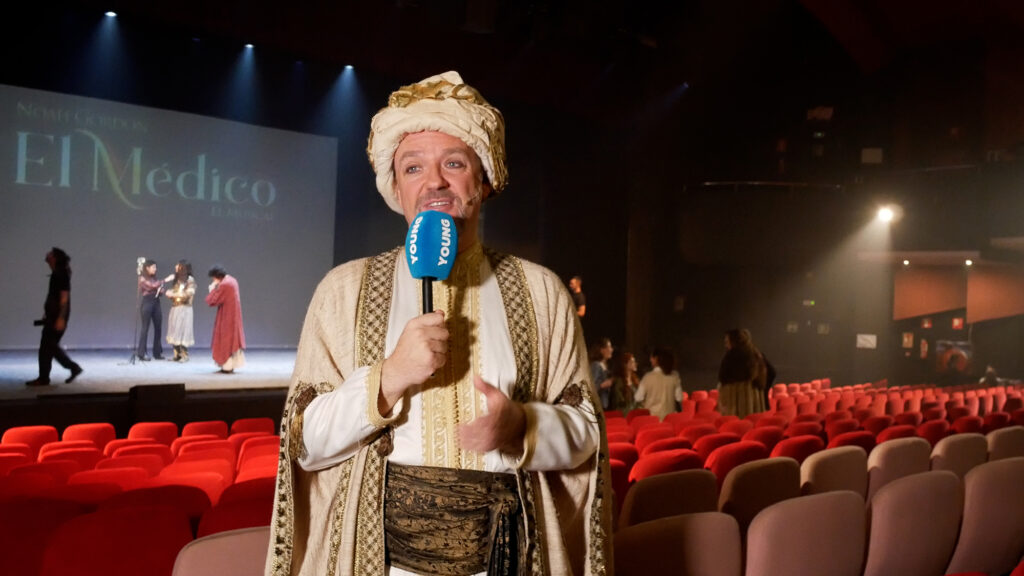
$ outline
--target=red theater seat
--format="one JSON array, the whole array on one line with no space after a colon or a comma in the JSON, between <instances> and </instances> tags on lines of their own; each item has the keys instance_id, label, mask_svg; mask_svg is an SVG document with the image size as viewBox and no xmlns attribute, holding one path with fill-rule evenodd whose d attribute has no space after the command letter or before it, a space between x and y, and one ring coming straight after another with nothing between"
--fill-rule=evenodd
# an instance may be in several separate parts
<instances>
[{"instance_id":1,"label":"red theater seat","mask_svg":"<svg viewBox=\"0 0 1024 576\"><path fill-rule=\"evenodd\" d=\"M781 440L774 448L769 457L787 457L792 458L801 464L809 456L824 449L825 447L824 442L820 436L816 435L803 435L799 436L795 436Z\"/></svg>"},{"instance_id":2,"label":"red theater seat","mask_svg":"<svg viewBox=\"0 0 1024 576\"><path fill-rule=\"evenodd\" d=\"M941 420L931 420L923 422L917 429L917 435L927 440L934 447L940 440L948 435L949 429L949 422Z\"/></svg>"},{"instance_id":3,"label":"red theater seat","mask_svg":"<svg viewBox=\"0 0 1024 576\"><path fill-rule=\"evenodd\" d=\"M641 454L641 456L660 451L680 449L693 449L692 444L686 439L678 437L673 437L655 441L647 445Z\"/></svg>"},{"instance_id":4,"label":"red theater seat","mask_svg":"<svg viewBox=\"0 0 1024 576\"><path fill-rule=\"evenodd\" d=\"M626 466L628 472L639 458L639 452L634 444L622 442L610 442L608 446L610 458L622 461Z\"/></svg>"},{"instance_id":5,"label":"red theater seat","mask_svg":"<svg viewBox=\"0 0 1024 576\"><path fill-rule=\"evenodd\" d=\"M726 445L719 448L710 454L704 464L705 468L711 470L715 475L720 487L728 473L737 466L744 463L759 459L767 458L770 453L761 442L743 440L739 442Z\"/></svg>"},{"instance_id":6,"label":"red theater seat","mask_svg":"<svg viewBox=\"0 0 1024 576\"><path fill-rule=\"evenodd\" d=\"M193 538L188 518L181 512L168 507L136 507L130 508L107 509L74 517L56 529L44 553L41 576L92 576L102 574L113 576L136 574L171 575L177 554Z\"/></svg>"},{"instance_id":7,"label":"red theater seat","mask_svg":"<svg viewBox=\"0 0 1024 576\"><path fill-rule=\"evenodd\" d=\"M1 444L15 443L19 443L28 445L32 451L31 456L34 461L37 458L40 447L46 443L59 441L56 427L47 425L37 425L35 426L18 426L7 429L0 440Z\"/></svg>"},{"instance_id":8,"label":"red theater seat","mask_svg":"<svg viewBox=\"0 0 1024 576\"><path fill-rule=\"evenodd\" d=\"M181 437L197 435L213 435L221 439L226 439L228 436L228 426L226 422L222 420L212 420L208 421L187 422L181 430Z\"/></svg>"},{"instance_id":9,"label":"red theater seat","mask_svg":"<svg viewBox=\"0 0 1024 576\"><path fill-rule=\"evenodd\" d=\"M630 483L655 475L668 472L691 469L698 469L702 467L703 462L699 455L693 450L679 449L652 453L639 459L630 472L629 477Z\"/></svg>"},{"instance_id":10,"label":"red theater seat","mask_svg":"<svg viewBox=\"0 0 1024 576\"><path fill-rule=\"evenodd\" d=\"M912 437L917 436L916 427L911 425L893 425L881 431L876 438L876 443L880 444L886 441L897 438Z\"/></svg>"},{"instance_id":11,"label":"red theater seat","mask_svg":"<svg viewBox=\"0 0 1024 576\"><path fill-rule=\"evenodd\" d=\"M693 450L700 455L702 462L706 460L709 455L716 449L722 446L740 441L741 437L735 434L729 433L717 433L715 434L709 434L702 437L693 445Z\"/></svg>"},{"instance_id":12,"label":"red theater seat","mask_svg":"<svg viewBox=\"0 0 1024 576\"><path fill-rule=\"evenodd\" d=\"M774 449L775 445L784 438L784 430L777 426L765 426L763 427L756 427L743 436L743 441L754 441L762 443L768 452Z\"/></svg>"},{"instance_id":13,"label":"red theater seat","mask_svg":"<svg viewBox=\"0 0 1024 576\"><path fill-rule=\"evenodd\" d=\"M846 432L836 436L829 441L827 448L833 448L843 446L858 446L864 449L869 454L876 444L876 438L869 432L862 430L858 431Z\"/></svg>"},{"instance_id":14,"label":"red theater seat","mask_svg":"<svg viewBox=\"0 0 1024 576\"><path fill-rule=\"evenodd\" d=\"M27 576L39 574L42 564L43 555L47 542L60 525L73 518L88 511L86 506L75 502L37 498L26 498L0 503L0 542L3 542L3 572L12 576Z\"/></svg>"},{"instance_id":15,"label":"red theater seat","mask_svg":"<svg viewBox=\"0 0 1024 576\"><path fill-rule=\"evenodd\" d=\"M1011 421L1010 414L1003 412L994 412L984 416L983 431L986 434L993 431L1010 425Z\"/></svg>"},{"instance_id":16,"label":"red theater seat","mask_svg":"<svg viewBox=\"0 0 1024 576\"><path fill-rule=\"evenodd\" d=\"M702 437L709 434L717 433L718 431L713 424L703 423L695 423L687 426L679 433L679 436L688 440L693 444Z\"/></svg>"},{"instance_id":17,"label":"red theater seat","mask_svg":"<svg viewBox=\"0 0 1024 576\"><path fill-rule=\"evenodd\" d=\"M634 443L638 450L642 452L645 447L651 443L657 440L674 437L675 435L671 425L665 424L659 424L657 425L648 427L638 431ZM273 447L276 451L276 446Z\"/></svg>"},{"instance_id":18,"label":"red theater seat","mask_svg":"<svg viewBox=\"0 0 1024 576\"><path fill-rule=\"evenodd\" d=\"M62 441L91 440L95 445L95 447L102 451L108 443L116 438L116 432L113 424L106 422L97 422L95 423L84 423L71 425L64 429L62 436Z\"/></svg>"},{"instance_id":19,"label":"red theater seat","mask_svg":"<svg viewBox=\"0 0 1024 576\"><path fill-rule=\"evenodd\" d=\"M244 528L269 525L273 510L272 501L265 501L253 499L247 499L224 504L220 503L206 512L201 519L197 533L197 538L220 532Z\"/></svg>"},{"instance_id":20,"label":"red theater seat","mask_svg":"<svg viewBox=\"0 0 1024 576\"><path fill-rule=\"evenodd\" d=\"M149 438L169 447L175 438L179 437L178 430L178 426L172 422L138 422L130 427L127 439Z\"/></svg>"},{"instance_id":21,"label":"red theater seat","mask_svg":"<svg viewBox=\"0 0 1024 576\"><path fill-rule=\"evenodd\" d=\"M250 432L260 432L268 434L278 434L273 419L267 417L254 417L252 418L243 418L234 421L230 428L230 434Z\"/></svg>"},{"instance_id":22,"label":"red theater seat","mask_svg":"<svg viewBox=\"0 0 1024 576\"><path fill-rule=\"evenodd\" d=\"M966 433L982 433L984 422L982 418L978 416L971 416L962 416L953 421L951 427L952 432L957 434Z\"/></svg>"}]
</instances>

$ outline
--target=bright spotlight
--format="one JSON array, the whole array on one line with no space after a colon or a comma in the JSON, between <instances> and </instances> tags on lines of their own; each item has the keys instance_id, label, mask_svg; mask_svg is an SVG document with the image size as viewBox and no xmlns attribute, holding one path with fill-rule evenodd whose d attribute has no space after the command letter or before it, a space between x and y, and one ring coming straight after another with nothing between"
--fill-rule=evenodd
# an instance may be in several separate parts
<instances>
[{"instance_id":1,"label":"bright spotlight","mask_svg":"<svg viewBox=\"0 0 1024 576\"><path fill-rule=\"evenodd\" d=\"M892 208L886 206L879 209L877 214L877 218L883 222L891 222L893 219L895 214Z\"/></svg>"},{"instance_id":2,"label":"bright spotlight","mask_svg":"<svg viewBox=\"0 0 1024 576\"><path fill-rule=\"evenodd\" d=\"M346 70L352 70L353 68L353 66L351 65L345 65L344 68Z\"/></svg>"},{"instance_id":3,"label":"bright spotlight","mask_svg":"<svg viewBox=\"0 0 1024 576\"><path fill-rule=\"evenodd\" d=\"M902 263L904 267L905 266L909 266L910 262L909 260L905 259L904 259Z\"/></svg>"},{"instance_id":4,"label":"bright spotlight","mask_svg":"<svg viewBox=\"0 0 1024 576\"><path fill-rule=\"evenodd\" d=\"M117 13L113 11L107 11L106 13L105 11L105 16L112 18L116 17L117 15Z\"/></svg>"},{"instance_id":5,"label":"bright spotlight","mask_svg":"<svg viewBox=\"0 0 1024 576\"><path fill-rule=\"evenodd\" d=\"M966 259L965 262L965 266L967 266L969 267L973 265L973 260L969 259Z\"/></svg>"},{"instance_id":6,"label":"bright spotlight","mask_svg":"<svg viewBox=\"0 0 1024 576\"><path fill-rule=\"evenodd\" d=\"M254 45L250 43L248 43L243 46L248 50L250 50L254 48Z\"/></svg>"}]
</instances>

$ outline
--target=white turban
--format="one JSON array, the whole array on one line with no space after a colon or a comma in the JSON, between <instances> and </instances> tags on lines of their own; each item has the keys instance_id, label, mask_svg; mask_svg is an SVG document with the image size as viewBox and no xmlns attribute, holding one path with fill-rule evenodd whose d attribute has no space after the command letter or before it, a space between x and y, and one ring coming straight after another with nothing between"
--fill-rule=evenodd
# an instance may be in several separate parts
<instances>
[{"instance_id":1,"label":"white turban","mask_svg":"<svg viewBox=\"0 0 1024 576\"><path fill-rule=\"evenodd\" d=\"M394 188L394 156L401 141L408 134L426 131L438 131L460 139L476 152L495 195L507 185L508 175L506 164L504 120L500 112L486 101L476 90L465 83L457 72L450 71L443 74L429 77L418 83L402 87L390 95L387 107L381 109L372 119L367 151L371 165L375 171L377 188L391 209L403 213Z\"/></svg>"}]
</instances>

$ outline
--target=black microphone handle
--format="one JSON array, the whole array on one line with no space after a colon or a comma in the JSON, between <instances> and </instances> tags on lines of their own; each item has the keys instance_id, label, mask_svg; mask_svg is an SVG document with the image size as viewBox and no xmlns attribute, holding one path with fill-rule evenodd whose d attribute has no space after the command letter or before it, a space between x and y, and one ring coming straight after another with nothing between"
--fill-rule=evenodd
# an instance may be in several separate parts
<instances>
[{"instance_id":1,"label":"black microphone handle","mask_svg":"<svg viewBox=\"0 0 1024 576\"><path fill-rule=\"evenodd\" d=\"M422 291L422 307L424 315L433 311L432 285L436 278L430 277L425 277L421 279Z\"/></svg>"}]
</instances>

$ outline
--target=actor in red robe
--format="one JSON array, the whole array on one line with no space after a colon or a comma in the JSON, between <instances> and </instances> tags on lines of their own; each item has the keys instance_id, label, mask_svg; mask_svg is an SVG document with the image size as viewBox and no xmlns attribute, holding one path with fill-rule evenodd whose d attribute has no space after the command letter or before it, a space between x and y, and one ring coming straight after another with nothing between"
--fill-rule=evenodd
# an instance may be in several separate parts
<instances>
[{"instance_id":1,"label":"actor in red robe","mask_svg":"<svg viewBox=\"0 0 1024 576\"><path fill-rule=\"evenodd\" d=\"M244 357L245 341L238 284L235 278L227 274L222 266L217 265L209 270L209 276L212 280L206 300L208 305L217 307L211 346L213 358L223 372L229 373L244 365Z\"/></svg>"}]
</instances>

